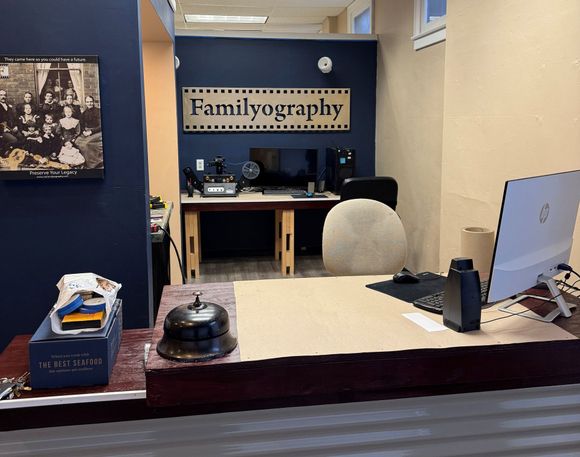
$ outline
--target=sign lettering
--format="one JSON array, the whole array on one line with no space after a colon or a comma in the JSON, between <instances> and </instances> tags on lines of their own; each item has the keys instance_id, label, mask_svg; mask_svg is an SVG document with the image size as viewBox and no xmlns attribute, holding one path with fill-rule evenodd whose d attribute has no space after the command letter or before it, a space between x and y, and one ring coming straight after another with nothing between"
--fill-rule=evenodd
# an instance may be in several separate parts
<instances>
[{"instance_id":1,"label":"sign lettering","mask_svg":"<svg viewBox=\"0 0 580 457\"><path fill-rule=\"evenodd\" d=\"M350 90L342 88L322 89L308 88L182 88L183 110L183 128L184 132L239 131L344 131L350 129Z\"/></svg>"}]
</instances>

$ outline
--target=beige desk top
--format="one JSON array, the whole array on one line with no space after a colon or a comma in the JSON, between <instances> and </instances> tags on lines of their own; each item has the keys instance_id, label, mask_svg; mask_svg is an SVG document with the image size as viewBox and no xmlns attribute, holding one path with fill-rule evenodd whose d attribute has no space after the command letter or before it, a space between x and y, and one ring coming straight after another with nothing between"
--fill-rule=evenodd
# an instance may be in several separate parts
<instances>
[{"instance_id":1,"label":"beige desk top","mask_svg":"<svg viewBox=\"0 0 580 457\"><path fill-rule=\"evenodd\" d=\"M290 195L265 195L260 192L242 192L236 197L203 197L198 193L194 193L193 197L188 197L186 193L181 193L181 203L184 204L192 203L199 204L212 204L219 203L223 204L240 203L253 203L276 202L286 202L303 201L305 202L336 201L340 200L340 196L329 192L324 192L324 195L328 198L317 198L311 197L295 198Z\"/></svg>"},{"instance_id":2,"label":"beige desk top","mask_svg":"<svg viewBox=\"0 0 580 457\"><path fill-rule=\"evenodd\" d=\"M556 325L510 315L497 310L497 305L482 312L482 322L499 317L510 317L481 325L481 330L464 333L458 333L450 329L430 332L403 315L407 313L418 313L442 325L442 316L421 310L406 302L365 287L368 284L390 279L390 276L359 276L353 277L308 278L243 281L234 283L237 315L237 325L241 362L284 357L411 350L418 349L482 346L546 341L573 340L578 338Z\"/></svg>"}]
</instances>

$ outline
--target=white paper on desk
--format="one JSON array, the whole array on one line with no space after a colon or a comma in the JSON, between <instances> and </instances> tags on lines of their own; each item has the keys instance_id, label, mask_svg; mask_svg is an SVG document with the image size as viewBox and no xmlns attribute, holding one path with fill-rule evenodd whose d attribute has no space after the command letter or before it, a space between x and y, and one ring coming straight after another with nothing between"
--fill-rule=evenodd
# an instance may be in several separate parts
<instances>
[{"instance_id":1,"label":"white paper on desk","mask_svg":"<svg viewBox=\"0 0 580 457\"><path fill-rule=\"evenodd\" d=\"M446 330L448 328L436 322L424 315L420 313L403 313L402 315L406 318L410 320L424 329L429 332L433 332Z\"/></svg>"}]
</instances>

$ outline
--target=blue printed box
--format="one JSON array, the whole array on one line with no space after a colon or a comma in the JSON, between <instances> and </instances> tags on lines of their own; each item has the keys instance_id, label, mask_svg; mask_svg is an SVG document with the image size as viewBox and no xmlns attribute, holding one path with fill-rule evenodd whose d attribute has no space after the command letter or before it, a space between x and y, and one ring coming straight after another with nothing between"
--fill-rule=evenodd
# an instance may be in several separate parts
<instances>
[{"instance_id":1,"label":"blue printed box","mask_svg":"<svg viewBox=\"0 0 580 457\"><path fill-rule=\"evenodd\" d=\"M29 370L31 374L31 385L32 389L70 387L108 384L110 375L120 346L122 331L122 301L117 299L112 308L110 317L105 327L99 331L84 333L77 335L59 335L52 332L49 315L46 317L29 342Z\"/></svg>"}]
</instances>

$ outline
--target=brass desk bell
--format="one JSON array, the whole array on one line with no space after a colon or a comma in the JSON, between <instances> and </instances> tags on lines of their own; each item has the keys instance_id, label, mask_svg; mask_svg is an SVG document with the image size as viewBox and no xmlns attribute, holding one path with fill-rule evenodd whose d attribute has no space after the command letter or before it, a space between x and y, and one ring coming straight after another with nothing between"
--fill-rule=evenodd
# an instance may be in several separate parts
<instances>
[{"instance_id":1,"label":"brass desk bell","mask_svg":"<svg viewBox=\"0 0 580 457\"><path fill-rule=\"evenodd\" d=\"M195 302L178 306L169 312L164 321L164 335L157 347L158 354L167 359L183 362L197 362L222 357L231 352L237 345L237 339L231 335L229 327L229 317L227 312L222 306L212 303L200 301L201 292L195 292Z\"/></svg>"}]
</instances>

